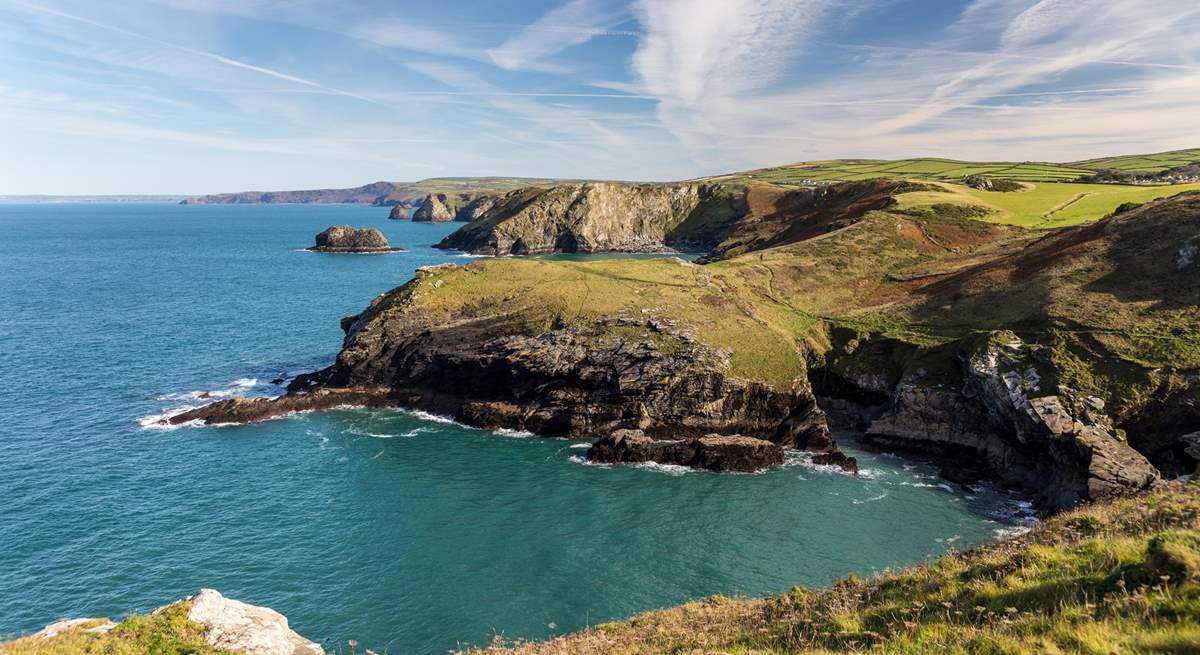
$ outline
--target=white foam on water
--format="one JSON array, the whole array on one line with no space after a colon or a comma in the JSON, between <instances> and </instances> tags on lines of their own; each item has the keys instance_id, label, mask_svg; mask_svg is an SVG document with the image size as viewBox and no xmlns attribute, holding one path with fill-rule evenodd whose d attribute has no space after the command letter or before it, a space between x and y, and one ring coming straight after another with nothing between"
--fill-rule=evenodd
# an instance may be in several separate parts
<instances>
[{"instance_id":1,"label":"white foam on water","mask_svg":"<svg viewBox=\"0 0 1200 655\"><path fill-rule=\"evenodd\" d=\"M865 499L860 499L852 500L852 504L859 505L872 502L876 502L884 499L889 496L888 492L884 491L878 495Z\"/></svg>"},{"instance_id":2,"label":"white foam on water","mask_svg":"<svg viewBox=\"0 0 1200 655\"><path fill-rule=\"evenodd\" d=\"M496 435L514 438L526 438L535 437L534 433L523 430L515 430L504 428L500 428L493 431Z\"/></svg>"},{"instance_id":3,"label":"white foam on water","mask_svg":"<svg viewBox=\"0 0 1200 655\"><path fill-rule=\"evenodd\" d=\"M568 447L571 449L589 449L592 445L585 443L580 444L573 444Z\"/></svg>"},{"instance_id":4,"label":"white foam on water","mask_svg":"<svg viewBox=\"0 0 1200 655\"><path fill-rule=\"evenodd\" d=\"M369 459L374 460L378 458L384 454L384 451L381 450L381 451Z\"/></svg>"},{"instance_id":5,"label":"white foam on water","mask_svg":"<svg viewBox=\"0 0 1200 655\"><path fill-rule=\"evenodd\" d=\"M678 476L693 472L695 470L686 466L653 462L631 464L632 467L670 475L674 476Z\"/></svg>"},{"instance_id":6,"label":"white foam on water","mask_svg":"<svg viewBox=\"0 0 1200 655\"><path fill-rule=\"evenodd\" d=\"M471 429L471 427L461 423L449 417L435 414L421 410L401 409L401 412L422 420L439 423L453 425L463 428Z\"/></svg>"},{"instance_id":7,"label":"white foam on water","mask_svg":"<svg viewBox=\"0 0 1200 655\"><path fill-rule=\"evenodd\" d=\"M204 425L202 421L198 419L181 423L173 424L168 421L175 416L195 408L196 406L189 405L169 408L159 413L147 415L139 418L138 423L141 429L150 430L170 431L186 427L200 427Z\"/></svg>"},{"instance_id":8,"label":"white foam on water","mask_svg":"<svg viewBox=\"0 0 1200 655\"><path fill-rule=\"evenodd\" d=\"M467 253L461 253L462 254L453 255L458 258L485 258L490 256L486 255Z\"/></svg>"}]
</instances>

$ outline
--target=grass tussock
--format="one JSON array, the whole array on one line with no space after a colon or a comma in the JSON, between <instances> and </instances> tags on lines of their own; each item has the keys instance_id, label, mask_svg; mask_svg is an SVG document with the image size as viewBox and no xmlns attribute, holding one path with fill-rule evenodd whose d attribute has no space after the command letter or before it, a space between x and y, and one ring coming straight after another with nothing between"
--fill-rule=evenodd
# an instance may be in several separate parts
<instances>
[{"instance_id":1,"label":"grass tussock","mask_svg":"<svg viewBox=\"0 0 1200 655\"><path fill-rule=\"evenodd\" d=\"M543 642L499 644L472 653L527 655L693 653L757 653L1034 654L1053 653L1086 655L1200 653L1200 485L1173 483L1147 495L1102 503L1053 517L1022 537L941 559L928 565L887 573L865 580L849 577L824 590L796 589L768 599L710 598Z\"/></svg>"},{"instance_id":2,"label":"grass tussock","mask_svg":"<svg viewBox=\"0 0 1200 655\"><path fill-rule=\"evenodd\" d=\"M0 644L0 655L231 655L230 651L210 647L205 643L203 626L187 618L190 607L189 601L182 601L150 614L130 616L107 632L97 633L89 630L104 622L99 620L80 624L51 638L31 636Z\"/></svg>"}]
</instances>

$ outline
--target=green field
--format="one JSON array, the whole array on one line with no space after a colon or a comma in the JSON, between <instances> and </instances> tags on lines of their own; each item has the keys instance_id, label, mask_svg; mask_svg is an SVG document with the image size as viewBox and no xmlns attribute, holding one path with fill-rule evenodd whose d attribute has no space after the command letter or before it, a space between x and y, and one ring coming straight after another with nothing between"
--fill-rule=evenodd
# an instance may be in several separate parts
<instances>
[{"instance_id":1,"label":"green field","mask_svg":"<svg viewBox=\"0 0 1200 655\"><path fill-rule=\"evenodd\" d=\"M864 180L883 177L927 179L949 181L958 180L971 174L1033 182L1062 181L1073 181L1083 176L1090 175L1093 171L1084 168L1049 163L1027 162L971 162L934 158L915 158L902 160L838 160L806 162L747 172L730 177L789 186L809 186L815 183L825 183Z\"/></svg>"},{"instance_id":2,"label":"green field","mask_svg":"<svg viewBox=\"0 0 1200 655\"><path fill-rule=\"evenodd\" d=\"M1192 163L1200 160L1200 148L1152 154L1110 157L1074 162L1071 166L1096 170L1104 170L1108 169L1133 172L1160 172L1175 167Z\"/></svg>"},{"instance_id":3,"label":"green field","mask_svg":"<svg viewBox=\"0 0 1200 655\"><path fill-rule=\"evenodd\" d=\"M1002 193L976 190L962 185L941 183L937 185L943 191L924 191L902 194L899 198L899 209L916 209L942 203L967 204L985 207L992 212L983 219L991 222L1038 228L1064 227L1092 221L1110 214L1124 202L1141 203L1187 191L1200 190L1200 183L1163 186L1106 185L1067 183L1029 183L1027 191Z\"/></svg>"},{"instance_id":4,"label":"green field","mask_svg":"<svg viewBox=\"0 0 1200 655\"><path fill-rule=\"evenodd\" d=\"M810 186L827 183L865 180L882 177L953 181L972 175L1036 182L1072 182L1101 170L1111 169L1141 172L1158 172L1200 160L1200 148L1150 154L1109 157L1062 164L1045 162L972 162L941 158L916 158L896 160L864 159L846 159L803 162L715 177L710 179L767 182L783 186Z\"/></svg>"}]
</instances>

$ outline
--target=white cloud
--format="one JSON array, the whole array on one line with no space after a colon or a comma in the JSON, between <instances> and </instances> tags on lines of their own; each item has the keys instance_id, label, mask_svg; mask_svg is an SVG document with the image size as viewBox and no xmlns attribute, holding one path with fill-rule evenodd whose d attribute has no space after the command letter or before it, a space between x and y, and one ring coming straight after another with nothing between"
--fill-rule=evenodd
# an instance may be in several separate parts
<instances>
[{"instance_id":1,"label":"white cloud","mask_svg":"<svg viewBox=\"0 0 1200 655\"><path fill-rule=\"evenodd\" d=\"M568 0L565 4L553 9L533 24L529 25L498 47L488 50L491 61L501 68L512 70L523 69L542 62L548 57L576 45L584 43L597 36L618 34L608 30L629 18L625 7L610 0Z\"/></svg>"}]
</instances>

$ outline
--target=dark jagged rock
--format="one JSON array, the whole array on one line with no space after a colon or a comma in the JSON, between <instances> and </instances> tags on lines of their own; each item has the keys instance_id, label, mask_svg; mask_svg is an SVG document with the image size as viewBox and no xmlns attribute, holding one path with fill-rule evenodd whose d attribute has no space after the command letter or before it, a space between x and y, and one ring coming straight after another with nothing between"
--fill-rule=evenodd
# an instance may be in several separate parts
<instances>
[{"instance_id":1,"label":"dark jagged rock","mask_svg":"<svg viewBox=\"0 0 1200 655\"><path fill-rule=\"evenodd\" d=\"M315 245L309 249L317 252L336 253L382 253L400 251L401 248L390 246L385 236L376 228L356 228L346 225L329 227L315 237Z\"/></svg>"},{"instance_id":2,"label":"dark jagged rock","mask_svg":"<svg viewBox=\"0 0 1200 655\"><path fill-rule=\"evenodd\" d=\"M623 429L615 431L593 443L587 454L588 460L600 463L635 463L654 462L717 471L755 472L780 464L785 460L782 446L766 440L737 435L727 436L712 434L696 438L678 439L653 439L640 430Z\"/></svg>"}]
</instances>

